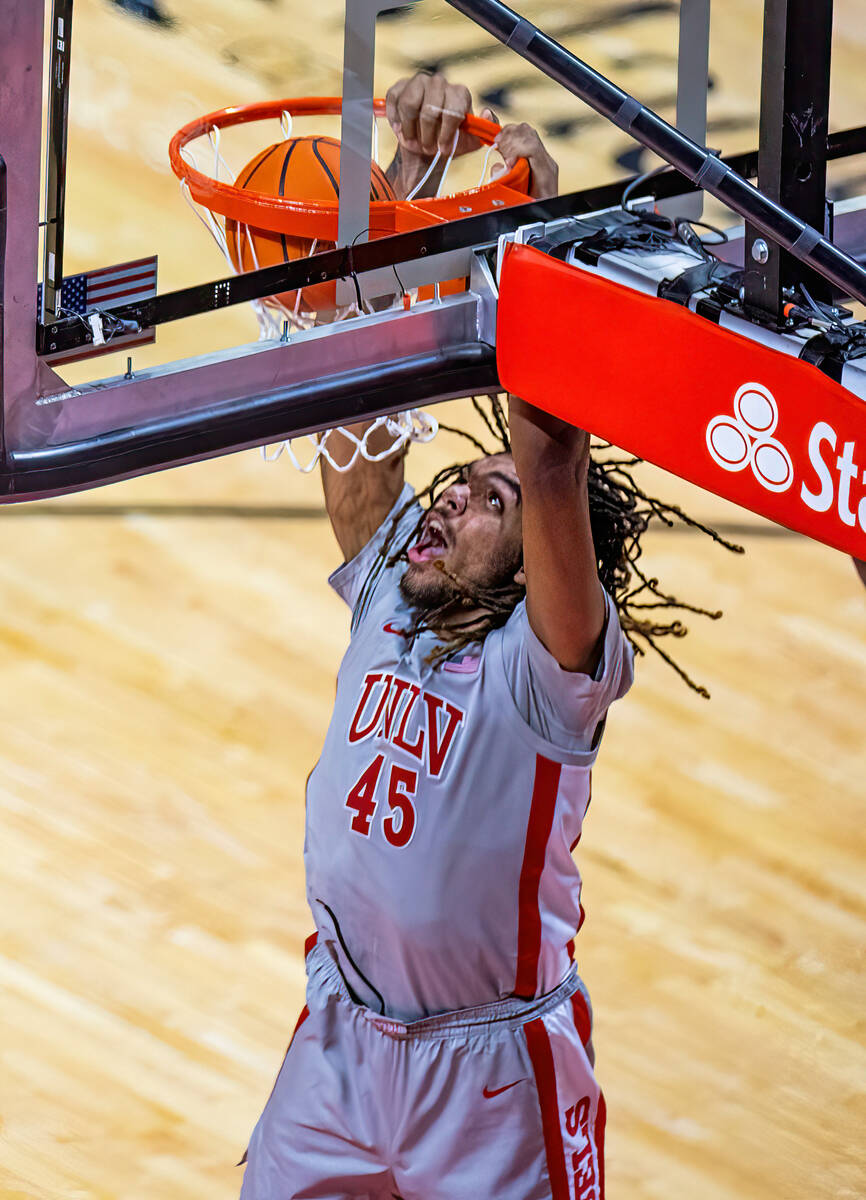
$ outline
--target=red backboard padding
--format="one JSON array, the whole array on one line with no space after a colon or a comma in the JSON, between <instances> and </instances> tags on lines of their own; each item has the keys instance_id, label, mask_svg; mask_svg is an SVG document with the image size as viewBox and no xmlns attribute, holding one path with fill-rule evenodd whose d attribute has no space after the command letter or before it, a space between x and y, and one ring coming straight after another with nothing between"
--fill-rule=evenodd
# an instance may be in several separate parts
<instances>
[{"instance_id":1,"label":"red backboard padding","mask_svg":"<svg viewBox=\"0 0 866 1200\"><path fill-rule=\"evenodd\" d=\"M733 333L671 302L651 297L554 259L530 247L510 245L503 265L498 310L497 356L500 379L506 390L714 493L781 524L862 559L866 557L866 403L810 365Z\"/></svg>"}]
</instances>

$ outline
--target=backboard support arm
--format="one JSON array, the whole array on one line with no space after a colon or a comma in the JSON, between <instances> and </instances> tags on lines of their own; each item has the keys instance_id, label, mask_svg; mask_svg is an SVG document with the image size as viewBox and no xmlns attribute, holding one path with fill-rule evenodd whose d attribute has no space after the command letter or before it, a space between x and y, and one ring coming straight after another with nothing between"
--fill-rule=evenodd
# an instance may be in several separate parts
<instances>
[{"instance_id":1,"label":"backboard support arm","mask_svg":"<svg viewBox=\"0 0 866 1200\"><path fill-rule=\"evenodd\" d=\"M450 5L466 15L641 144L654 151L692 181L753 224L763 236L772 239L841 290L845 294L866 304L866 270L831 244L822 233L762 193L716 157L599 73L500 0L447 0Z\"/></svg>"}]
</instances>

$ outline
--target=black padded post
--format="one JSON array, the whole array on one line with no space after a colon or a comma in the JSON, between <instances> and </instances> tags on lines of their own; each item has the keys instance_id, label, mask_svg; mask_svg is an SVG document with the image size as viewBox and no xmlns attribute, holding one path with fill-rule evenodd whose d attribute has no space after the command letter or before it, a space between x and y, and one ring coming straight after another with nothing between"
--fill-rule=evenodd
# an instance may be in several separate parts
<instances>
[{"instance_id":1,"label":"black padded post","mask_svg":"<svg viewBox=\"0 0 866 1200\"><path fill-rule=\"evenodd\" d=\"M833 0L765 0L758 179L760 191L821 233L828 233L826 192ZM745 249L747 305L779 320L785 301L785 290L804 282L815 298L830 301L832 291L824 279L771 240L767 240L753 224L747 223Z\"/></svg>"}]
</instances>

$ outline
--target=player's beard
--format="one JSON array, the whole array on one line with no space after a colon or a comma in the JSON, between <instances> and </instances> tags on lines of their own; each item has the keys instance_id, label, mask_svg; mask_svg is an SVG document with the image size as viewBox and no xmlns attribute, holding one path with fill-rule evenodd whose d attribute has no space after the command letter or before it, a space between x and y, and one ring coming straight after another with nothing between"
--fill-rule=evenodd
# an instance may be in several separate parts
<instances>
[{"instance_id":1,"label":"player's beard","mask_svg":"<svg viewBox=\"0 0 866 1200\"><path fill-rule=\"evenodd\" d=\"M402 598L413 608L423 611L444 610L450 607L465 607L467 601L473 601L478 590L489 591L511 587L522 557L522 547L518 547L516 551L512 548L502 549L488 565L487 578L477 583L467 583L463 587L457 573L448 570L443 562L440 567L428 563L420 569L411 562L400 579L399 588Z\"/></svg>"},{"instance_id":2,"label":"player's beard","mask_svg":"<svg viewBox=\"0 0 866 1200\"><path fill-rule=\"evenodd\" d=\"M435 568L430 568L419 571L413 564L409 564L399 582L400 593L405 602L415 609L426 610L442 609L461 598L462 594L455 580L443 571Z\"/></svg>"}]
</instances>

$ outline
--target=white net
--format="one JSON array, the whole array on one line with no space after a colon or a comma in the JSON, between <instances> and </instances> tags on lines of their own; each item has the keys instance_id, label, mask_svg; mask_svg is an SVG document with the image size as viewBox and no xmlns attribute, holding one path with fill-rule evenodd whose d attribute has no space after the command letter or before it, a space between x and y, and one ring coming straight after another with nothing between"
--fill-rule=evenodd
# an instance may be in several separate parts
<instances>
[{"instance_id":1,"label":"white net","mask_svg":"<svg viewBox=\"0 0 866 1200\"><path fill-rule=\"evenodd\" d=\"M273 446L262 446L261 451L265 461L274 462L285 453L295 469L305 474L313 471L323 458L335 471L350 471L360 456L369 461L377 462L403 449L411 442L427 443L438 433L438 423L432 415L416 409L376 418L359 437L350 428L342 427L288 440ZM329 436L338 432L342 435L344 448L347 443L353 448L347 461L336 460L328 448ZM390 436L390 444L375 451L369 447L374 435L383 430ZM306 447L300 458L296 451L296 445ZM375 439L380 443L381 436Z\"/></svg>"}]
</instances>

